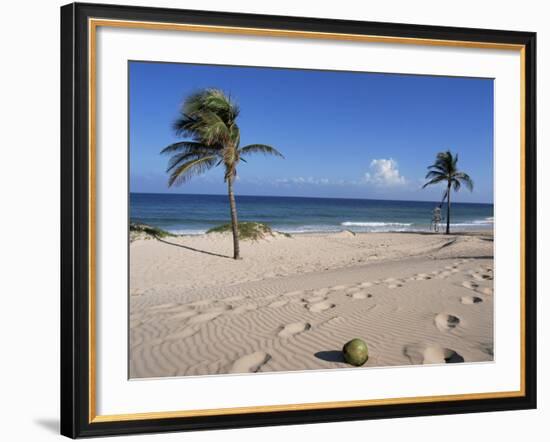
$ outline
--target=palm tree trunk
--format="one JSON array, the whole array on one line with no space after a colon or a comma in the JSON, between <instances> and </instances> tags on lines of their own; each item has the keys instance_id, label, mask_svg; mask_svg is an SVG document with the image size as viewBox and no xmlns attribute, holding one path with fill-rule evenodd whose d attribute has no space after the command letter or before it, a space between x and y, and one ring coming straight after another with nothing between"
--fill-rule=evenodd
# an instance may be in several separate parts
<instances>
[{"instance_id":1,"label":"palm tree trunk","mask_svg":"<svg viewBox=\"0 0 550 442\"><path fill-rule=\"evenodd\" d=\"M446 229L446 234L450 234L450 221L451 201L451 197L450 199L451 193L451 185L449 182L447 192L447 210Z\"/></svg>"},{"instance_id":2,"label":"palm tree trunk","mask_svg":"<svg viewBox=\"0 0 550 442\"><path fill-rule=\"evenodd\" d=\"M229 198L231 219L233 238L234 255L234 259L240 259L239 235L238 232L238 222L236 205L235 198L233 190L233 177L229 177L227 181L228 183L228 192Z\"/></svg>"}]
</instances>

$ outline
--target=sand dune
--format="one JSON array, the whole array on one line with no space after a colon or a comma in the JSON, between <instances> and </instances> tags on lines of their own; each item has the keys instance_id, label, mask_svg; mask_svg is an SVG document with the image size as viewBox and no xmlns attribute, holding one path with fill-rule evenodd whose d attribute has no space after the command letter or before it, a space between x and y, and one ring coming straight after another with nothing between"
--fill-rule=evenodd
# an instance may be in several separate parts
<instances>
[{"instance_id":1,"label":"sand dune","mask_svg":"<svg viewBox=\"0 0 550 442\"><path fill-rule=\"evenodd\" d=\"M488 361L493 360L493 254L491 237L487 234L439 235L389 233L381 234L370 233L353 235L304 235L243 244L242 262L181 248L178 243L222 255L231 253L231 239L220 235L175 238L172 245L153 240L138 240L131 244L130 358L130 377L149 377L321 369L349 367L342 359L341 348L350 339L358 337L368 342L370 358L365 366L377 366Z\"/></svg>"}]
</instances>

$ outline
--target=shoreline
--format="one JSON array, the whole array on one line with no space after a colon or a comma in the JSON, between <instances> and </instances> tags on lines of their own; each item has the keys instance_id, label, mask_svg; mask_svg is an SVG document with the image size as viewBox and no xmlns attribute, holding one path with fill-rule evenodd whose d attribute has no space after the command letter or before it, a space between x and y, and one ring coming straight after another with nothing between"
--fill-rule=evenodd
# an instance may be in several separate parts
<instances>
[{"instance_id":1,"label":"shoreline","mask_svg":"<svg viewBox=\"0 0 550 442\"><path fill-rule=\"evenodd\" d=\"M339 234L348 232L354 235L375 234L410 234L445 235L444 228L437 233L429 230L406 230L358 231L354 231L350 229L342 228L342 229L331 231L300 231L296 232L273 229L275 233L284 234L299 237L309 235L316 235L321 236ZM485 234L492 235L494 229L492 224L486 228L481 227L481 228L469 230L466 229L462 230L452 231L448 236L459 235L483 235ZM172 231L167 231L175 237L193 237L209 235L206 231L201 233L175 233Z\"/></svg>"},{"instance_id":2,"label":"shoreline","mask_svg":"<svg viewBox=\"0 0 550 442\"><path fill-rule=\"evenodd\" d=\"M370 234L376 233L383 234L404 234L408 233L413 234L434 234L432 235L444 234L445 227L444 223L440 225L440 231L436 233L430 230L429 227L420 227L416 229L407 228L399 229L387 229L381 228L377 230L354 230L352 226L342 226L336 227L332 230L299 230L297 231L281 229L272 226L273 232L285 235L297 236L306 235L328 235L349 232L355 235ZM485 223L474 223L466 224L467 228L457 228L457 225L450 224L452 228L450 235L471 234L477 234L492 233L494 230L494 223L492 220ZM194 237L208 235L208 229L201 229L201 231L196 233L191 233L176 229L162 229L166 232L175 237ZM268 222L266 225L271 226Z\"/></svg>"}]
</instances>

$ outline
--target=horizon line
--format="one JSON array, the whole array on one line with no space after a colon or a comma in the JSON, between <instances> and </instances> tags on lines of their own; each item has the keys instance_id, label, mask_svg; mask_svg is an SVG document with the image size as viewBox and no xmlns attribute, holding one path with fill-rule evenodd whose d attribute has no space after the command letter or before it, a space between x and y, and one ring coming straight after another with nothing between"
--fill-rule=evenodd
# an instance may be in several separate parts
<instances>
[{"instance_id":1,"label":"horizon line","mask_svg":"<svg viewBox=\"0 0 550 442\"><path fill-rule=\"evenodd\" d=\"M277 198L300 198L313 199L358 200L381 201L406 202L423 202L439 204L442 201L428 200L416 200L394 199L372 198L348 197L335 197L313 196L298 196L276 195L261 195L239 194L234 197L254 197ZM225 193L220 194L200 193L187 193L165 192L141 192L129 191L129 194L139 194L162 195L176 195L199 196L220 196L227 197ZM494 205L494 202L471 202L455 201L456 204L467 204Z\"/></svg>"}]
</instances>

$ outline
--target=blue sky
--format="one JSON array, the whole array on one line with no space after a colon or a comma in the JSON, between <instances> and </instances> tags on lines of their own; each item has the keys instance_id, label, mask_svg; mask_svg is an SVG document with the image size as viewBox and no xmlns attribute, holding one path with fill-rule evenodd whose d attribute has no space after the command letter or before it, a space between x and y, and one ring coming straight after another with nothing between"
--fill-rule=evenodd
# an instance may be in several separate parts
<instances>
[{"instance_id":1,"label":"blue sky","mask_svg":"<svg viewBox=\"0 0 550 442\"><path fill-rule=\"evenodd\" d=\"M440 200L443 190L439 185L421 190L427 166L433 163L436 153L448 149L459 154L459 168L469 173L476 185L472 193L463 188L452 200L462 202L493 202L493 80L481 79L342 72L198 65L167 63L129 62L130 158L130 187L132 192L225 194L226 188L220 167L179 187L168 188L166 169L168 157L158 154L162 148L180 139L173 133L172 124L185 97L201 88L216 87L228 92L240 106L241 145L260 143L272 145L285 155L285 159L257 155L240 164L236 192L242 195L265 195L418 200Z\"/></svg>"}]
</instances>

